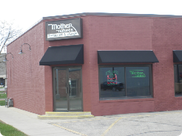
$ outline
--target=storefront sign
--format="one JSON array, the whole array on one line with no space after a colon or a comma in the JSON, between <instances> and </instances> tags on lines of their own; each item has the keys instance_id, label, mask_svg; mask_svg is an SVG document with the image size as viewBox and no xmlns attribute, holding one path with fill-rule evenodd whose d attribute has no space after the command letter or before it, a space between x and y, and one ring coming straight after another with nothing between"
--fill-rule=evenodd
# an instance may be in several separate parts
<instances>
[{"instance_id":1,"label":"storefront sign","mask_svg":"<svg viewBox=\"0 0 182 136\"><path fill-rule=\"evenodd\" d=\"M132 76L132 78L145 78L146 76L144 72L145 71L141 69L137 69L135 70L131 70L130 72Z\"/></svg>"},{"instance_id":2,"label":"storefront sign","mask_svg":"<svg viewBox=\"0 0 182 136\"><path fill-rule=\"evenodd\" d=\"M46 38L48 41L53 40L71 39L76 38L82 38L82 22L81 18L79 18L75 19L63 20L48 22L46 22Z\"/></svg>"}]
</instances>

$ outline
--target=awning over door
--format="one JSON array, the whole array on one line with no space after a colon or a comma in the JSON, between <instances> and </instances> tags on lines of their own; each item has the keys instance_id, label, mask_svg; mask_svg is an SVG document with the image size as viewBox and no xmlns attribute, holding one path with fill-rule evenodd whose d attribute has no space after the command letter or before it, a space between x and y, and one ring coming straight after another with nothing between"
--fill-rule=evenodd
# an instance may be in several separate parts
<instances>
[{"instance_id":1,"label":"awning over door","mask_svg":"<svg viewBox=\"0 0 182 136\"><path fill-rule=\"evenodd\" d=\"M182 62L182 50L174 50L173 53L173 62Z\"/></svg>"},{"instance_id":2,"label":"awning over door","mask_svg":"<svg viewBox=\"0 0 182 136\"><path fill-rule=\"evenodd\" d=\"M98 51L98 64L111 63L153 63L158 62L158 60L155 55L153 51Z\"/></svg>"},{"instance_id":3,"label":"awning over door","mask_svg":"<svg viewBox=\"0 0 182 136\"><path fill-rule=\"evenodd\" d=\"M67 64L82 64L84 63L83 54L83 46L81 43L80 45L76 45L62 46L49 47L42 58L39 63L41 65L50 65Z\"/></svg>"}]
</instances>

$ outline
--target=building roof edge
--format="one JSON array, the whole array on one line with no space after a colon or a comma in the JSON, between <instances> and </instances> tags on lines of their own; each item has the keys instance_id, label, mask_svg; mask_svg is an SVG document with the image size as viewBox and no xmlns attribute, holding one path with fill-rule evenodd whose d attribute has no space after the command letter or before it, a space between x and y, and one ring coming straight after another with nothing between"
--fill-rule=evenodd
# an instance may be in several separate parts
<instances>
[{"instance_id":1,"label":"building roof edge","mask_svg":"<svg viewBox=\"0 0 182 136\"><path fill-rule=\"evenodd\" d=\"M89 16L116 16L131 17L162 17L177 18L182 18L182 16L178 15L168 15L152 14L142 14L126 13L115 13L99 12L84 12L86 13L81 13L69 14L65 15L51 16L43 17L43 20L52 19L68 18L73 17Z\"/></svg>"}]
</instances>

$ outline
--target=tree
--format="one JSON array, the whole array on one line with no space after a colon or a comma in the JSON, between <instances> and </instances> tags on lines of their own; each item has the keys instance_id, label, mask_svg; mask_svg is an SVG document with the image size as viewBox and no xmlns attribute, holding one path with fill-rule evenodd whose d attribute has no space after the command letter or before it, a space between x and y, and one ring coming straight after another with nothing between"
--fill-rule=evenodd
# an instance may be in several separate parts
<instances>
[{"instance_id":1,"label":"tree","mask_svg":"<svg viewBox=\"0 0 182 136\"><path fill-rule=\"evenodd\" d=\"M9 43L15 39L20 35L21 35L22 31L21 33L21 29L16 29L16 28L12 22L2 21L0 21L0 55L2 51L8 44Z\"/></svg>"}]
</instances>

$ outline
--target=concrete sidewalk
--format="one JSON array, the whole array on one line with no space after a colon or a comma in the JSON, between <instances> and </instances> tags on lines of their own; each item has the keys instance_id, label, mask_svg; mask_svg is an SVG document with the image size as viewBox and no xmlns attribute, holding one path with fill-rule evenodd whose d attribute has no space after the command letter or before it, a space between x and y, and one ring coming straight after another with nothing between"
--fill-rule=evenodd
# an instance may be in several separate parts
<instances>
[{"instance_id":1,"label":"concrete sidewalk","mask_svg":"<svg viewBox=\"0 0 182 136\"><path fill-rule=\"evenodd\" d=\"M22 110L18 109L13 107L7 108L4 106L0 106L0 120L1 120L6 123L14 127L23 132L29 136L79 136L70 132L60 128L52 125L48 123L51 123L51 121L47 120L40 120L37 118L37 114L32 113ZM62 121L58 120L56 120L60 122ZM55 123L55 120L54 121Z\"/></svg>"}]
</instances>

